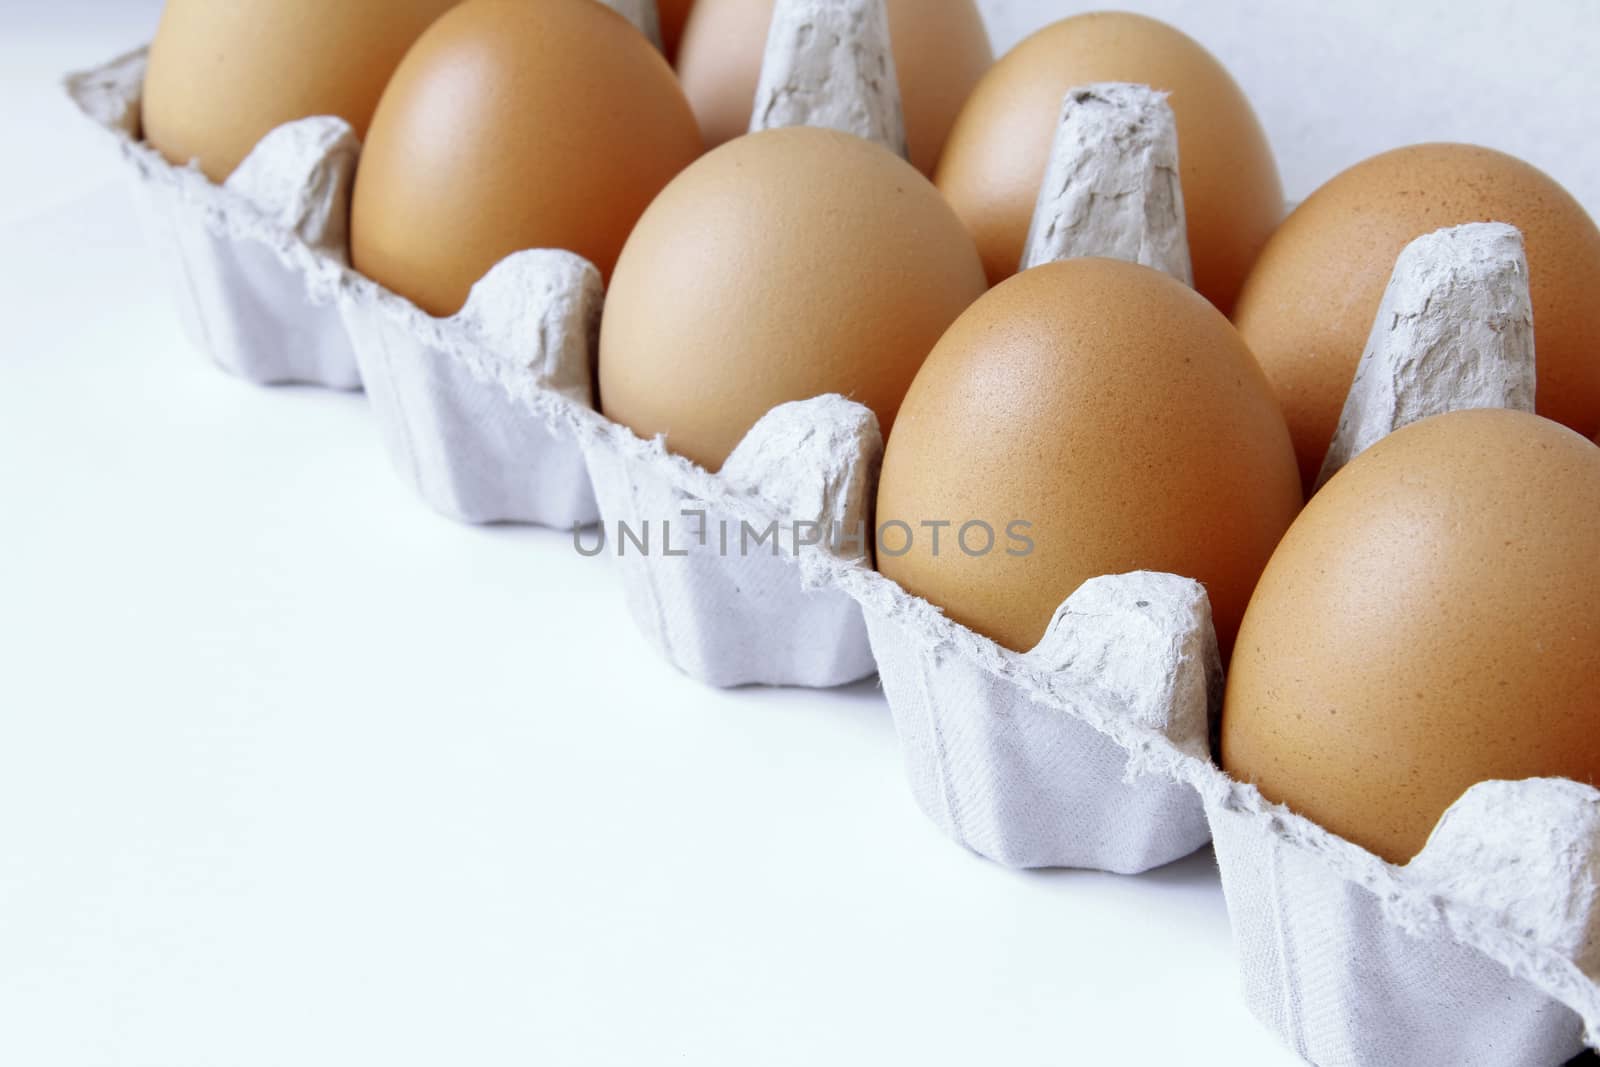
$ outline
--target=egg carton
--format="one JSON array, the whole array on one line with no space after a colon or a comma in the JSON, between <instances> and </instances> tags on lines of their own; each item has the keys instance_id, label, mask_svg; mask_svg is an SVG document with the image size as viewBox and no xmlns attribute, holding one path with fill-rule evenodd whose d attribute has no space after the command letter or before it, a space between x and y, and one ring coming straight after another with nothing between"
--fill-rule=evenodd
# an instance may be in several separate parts
<instances>
[{"instance_id":1,"label":"egg carton","mask_svg":"<svg viewBox=\"0 0 1600 1067\"><path fill-rule=\"evenodd\" d=\"M471 523L516 522L565 527L596 522L598 513L581 451L543 416L528 412L528 398L546 389L574 403L593 407L591 342L603 295L595 269L567 253L511 256L481 281L461 314L439 321L349 269L349 205L361 146L348 125L333 118L310 118L272 130L222 185L212 183L195 167L175 167L142 141L140 113L148 47L66 79L67 92L82 112L111 137L130 173L136 206L163 265L188 339L223 369L255 384L309 384L340 389L366 389L388 453L398 472L427 503L448 517ZM605 0L660 45L657 5L651 0ZM567 358L581 346L583 359Z\"/></svg>"},{"instance_id":2,"label":"egg carton","mask_svg":"<svg viewBox=\"0 0 1600 1067\"><path fill-rule=\"evenodd\" d=\"M1193 760L1179 772L1201 792L1210 822L1249 1009L1299 1056L1322 1067L1436 1063L1478 1067L1554 1067L1600 1041L1600 914L1595 906L1600 869L1600 791L1560 778L1480 783L1447 810L1422 853L1403 867L1390 864L1264 798L1251 786L1233 781L1211 764Z\"/></svg>"},{"instance_id":3,"label":"egg carton","mask_svg":"<svg viewBox=\"0 0 1600 1067\"><path fill-rule=\"evenodd\" d=\"M882 452L882 438L872 411L836 395L781 405L755 424L716 474L666 451L662 440L645 440L597 415L583 418L573 428L584 450L605 521L586 551L607 551L616 558L630 611L639 627L666 658L689 675L713 685L776 684L825 688L867 678L877 672L860 607L846 592L823 584L832 567L866 561L870 543L867 525Z\"/></svg>"},{"instance_id":4,"label":"egg carton","mask_svg":"<svg viewBox=\"0 0 1600 1067\"><path fill-rule=\"evenodd\" d=\"M1041 865L1056 854L1046 843L1016 839L1013 801L967 797L987 779L1021 780L1010 768L974 761L960 786L946 780L945 751L906 709L898 660L887 666L891 619L933 616L870 569L868 526L883 444L869 412L840 398L830 397L781 406L761 421L715 476L603 419L578 430L635 620L657 648L682 671L711 684L840 685L882 672L919 802L967 843L1024 865ZM1058 187L1039 214L1060 224L1040 227L1038 243L1059 257L1109 247L1133 259L1189 275L1181 192L1176 179L1176 129L1162 96L1141 87L1098 86L1095 95L1066 110ZM883 0L780 0L775 6L752 115L751 131L796 124L847 131L905 156L907 140ZM1072 800L1042 788L1035 799L1084 818L1093 802L1102 814L1164 811L1186 805L1190 814L1134 839L1159 820L1107 834L1100 848L1072 847L1077 864L1123 870L1144 870L1192 851L1207 839L1193 794L1148 777L1121 792L1126 759L1103 747L1104 766L1081 778ZM1011 755L1026 763L1033 743L1054 729L1070 735L1057 751L1071 752L1089 736L1058 719L1009 739ZM688 515L701 524L686 544L641 551L641 533ZM741 536L731 545L720 534L751 522L780 531L776 551L749 551ZM1088 168L1067 165L1068 152L1080 150L1095 162ZM1137 97L1137 115L1122 114L1130 97ZM1108 129L1117 119L1138 129ZM964 682L981 689L980 673ZM951 672L937 684L957 684ZM1105 206L1134 207L1132 215Z\"/></svg>"},{"instance_id":5,"label":"egg carton","mask_svg":"<svg viewBox=\"0 0 1600 1067\"><path fill-rule=\"evenodd\" d=\"M1184 757L1173 769L1203 797L1240 958L1247 1004L1301 1056L1316 1064L1444 1063L1501 1067L1562 1063L1600 1038L1600 791L1558 778L1482 783L1468 790L1442 817L1422 852L1406 865L1394 865L1265 799L1254 786L1234 781L1211 762ZM1388 433L1432 414L1483 406L1533 411L1535 378L1532 308L1521 235L1506 224L1473 224L1432 233L1411 243L1398 258L1318 483Z\"/></svg>"},{"instance_id":6,"label":"egg carton","mask_svg":"<svg viewBox=\"0 0 1600 1067\"><path fill-rule=\"evenodd\" d=\"M226 367L258 382L304 381L365 387L391 462L424 500L446 515L468 522L520 521L567 528L595 523L604 498L613 545L687 512L704 511L707 530L763 533L778 523L788 540L863 522L882 442L870 413L851 412L839 432L866 445L860 457L841 469L795 463L805 444L826 441L796 416L828 407L825 398L773 412L759 424L719 475L711 475L594 413L592 359L603 296L597 271L571 253L543 250L516 253L489 271L458 315L438 320L348 268L347 202L359 149L346 123L328 117L293 122L268 134L224 186L216 186L193 168L174 167L138 139L138 103L147 53L142 50L69 80L69 90L86 114L112 133L133 171L140 201L152 210L151 230L181 252L168 258L194 337ZM679 558L676 544L618 555L628 603L639 626L674 664L710 684L840 685L876 673L859 607L844 593L802 587L788 554L769 537L752 552L723 553L710 538ZM301 372L314 352L316 375Z\"/></svg>"},{"instance_id":7,"label":"egg carton","mask_svg":"<svg viewBox=\"0 0 1600 1067\"><path fill-rule=\"evenodd\" d=\"M1301 1057L1323 1066L1428 1063L1514 1067L1561 1064L1600 1036L1600 791L1565 779L1481 783L1452 805L1418 858L1395 866L1261 796L1217 767L1209 754L1222 677L1203 591L1171 575L1131 575L1088 582L1062 605L1039 647L1023 656L1000 648L879 577L856 573L840 582L861 600L919 800L933 819L970 849L1013 866L1087 866L1132 872L1178 856L1213 837L1250 1010ZM1354 382L1324 477L1392 430L1439 411L1488 406L1533 410L1533 320L1520 235L1508 225L1474 224L1422 237L1401 254Z\"/></svg>"},{"instance_id":8,"label":"egg carton","mask_svg":"<svg viewBox=\"0 0 1600 1067\"><path fill-rule=\"evenodd\" d=\"M1198 583L1164 574L1105 576L1083 586L1060 606L1039 646L1021 655L967 629L878 575L852 574L840 578L863 605L880 675L899 733L914 794L925 814L960 844L990 859L1014 867L1081 867L1133 874L1169 863L1202 847L1210 838L1199 797L1150 761L1152 746L1174 745L1204 758L1220 704L1221 666L1208 601ZM1164 95L1145 86L1097 83L1066 94L1023 259L1024 267L1085 255L1110 255L1160 269L1189 284L1192 278L1178 165L1177 124Z\"/></svg>"},{"instance_id":9,"label":"egg carton","mask_svg":"<svg viewBox=\"0 0 1600 1067\"><path fill-rule=\"evenodd\" d=\"M191 330L224 366L257 380L366 381L392 454L425 499L456 517L525 519L537 501L566 497L574 513L591 477L633 615L661 651L686 672L712 683L838 684L881 671L918 804L957 841L1004 864L1141 871L1187 854L1213 835L1252 1010L1312 1063L1556 1063L1600 1034L1592 929L1596 793L1570 782L1485 783L1458 801L1417 861L1394 868L1229 779L1209 758L1222 681L1205 595L1194 582L1159 573L1109 576L1087 583L1061 606L1039 648L1015 654L960 626L872 570L866 548L844 553L828 543L829 528L847 534L868 516L882 443L870 412L835 396L783 406L764 418L715 475L599 416L587 391L598 279L565 253L520 253L489 273L459 316L437 321L347 270L334 205L348 195L349 134L318 119L263 142L262 155L285 154L219 189L191 170L171 167L137 141L142 52L72 80L79 106L116 137L166 248L174 250ZM1097 187L1044 189L1062 226L1036 226L1030 256L1086 255L1127 238L1129 223L1084 210L1091 203L1137 206L1143 236L1119 254L1180 274L1187 260L1160 230L1183 214L1159 113L1142 161L1120 150L1083 172ZM1394 337L1368 351L1340 432L1349 443L1455 397L1440 367L1459 359L1423 301L1419 315L1391 315ZM1102 104L1125 118L1129 101L1100 86L1064 115L1060 140ZM1431 338L1436 370L1396 375ZM759 551L727 550L724 530L743 540L748 526ZM650 523L682 519L686 545ZM569 479L535 472L547 451ZM1514 375L1503 376L1499 401L1515 405ZM1398 276L1385 310L1408 307ZM845 112L880 129L884 110ZM1112 143L1079 130L1081 151ZM532 291L543 297L518 313L516 298ZM1495 403L1493 383L1474 402Z\"/></svg>"},{"instance_id":10,"label":"egg carton","mask_svg":"<svg viewBox=\"0 0 1600 1067\"><path fill-rule=\"evenodd\" d=\"M711 529L782 526L786 537L819 524L841 528L840 508L864 515L877 455L861 460L864 481L830 480L828 488L844 497L793 501L801 510L781 513L783 457L758 495L737 462L711 476L593 413L593 352L601 295L594 269L563 252L526 252L507 258L479 283L461 314L439 321L349 269L346 219L359 146L344 123L326 117L291 123L269 134L224 186L215 186L192 168L173 167L138 139L145 50L68 80L69 91L82 110L110 133L133 169L141 202L155 204L153 230L181 253L170 258L197 340L224 366L258 382L302 381L366 387L391 461L424 500L446 515L468 522L518 521L570 528L593 523L606 503L606 528L623 540L660 516L703 506ZM840 685L875 673L860 609L846 594L803 587L787 553L725 553L709 540L680 556L676 549L618 556L628 604L647 637L680 669L711 684ZM888 53L886 14L877 0L784 0L775 16L764 91L784 100L763 110L770 125L810 121L904 142L897 90L880 79ZM781 408L754 430L742 456L764 456L761 432L789 425ZM648 30L653 3L613 3ZM243 355L214 345L216 335L240 339ZM306 336L326 358L305 369ZM875 44L858 48L862 27Z\"/></svg>"},{"instance_id":11,"label":"egg carton","mask_svg":"<svg viewBox=\"0 0 1600 1067\"><path fill-rule=\"evenodd\" d=\"M439 321L348 268L348 207L360 146L346 123L326 116L290 123L267 134L224 185L213 184L195 168L173 166L140 140L140 100L148 51L142 49L67 80L68 91L81 110L112 137L132 176L135 198L165 265L189 338L226 370L261 384L296 382L367 391L385 446L396 469L424 500L443 514L464 522L523 522L562 527L592 523L599 516L577 444L528 410L527 397L546 390L576 404L592 406L592 372L587 358L601 303L600 279L592 266L565 252L522 253L497 266L477 287L463 312Z\"/></svg>"},{"instance_id":12,"label":"egg carton","mask_svg":"<svg viewBox=\"0 0 1600 1067\"><path fill-rule=\"evenodd\" d=\"M868 678L877 671L860 606L849 595L825 583L833 567L869 559L871 511L883 441L873 413L834 395L779 406L759 421L715 475L598 416L576 427L599 502L603 529L618 563L631 615L652 644L678 669L708 684L727 687L749 684L832 687ZM881 0L779 0L774 9L753 112L751 131L795 125L823 126L855 134L904 155L906 138L889 37L887 12ZM664 535L677 522L678 542Z\"/></svg>"},{"instance_id":13,"label":"egg carton","mask_svg":"<svg viewBox=\"0 0 1600 1067\"><path fill-rule=\"evenodd\" d=\"M1001 648L876 574L857 568L824 578L860 600L917 799L931 819L965 847L1011 867L1080 866L1138 872L1188 854L1213 835L1251 1010L1301 1056L1317 1064L1555 1064L1599 1038L1594 931L1596 792L1572 782L1487 783L1468 793L1447 815L1423 856L1396 868L1230 780L1210 758L1221 695L1221 671L1203 589L1171 575L1137 574L1095 579L1063 602L1039 646L1024 655ZM1520 234L1493 223L1461 227L1420 238L1399 257L1330 451L1323 479L1390 431L1433 413L1485 405L1533 410L1533 321ZM1174 132L1161 95L1130 86L1090 86L1068 94L1024 263L1109 251L1184 278L1187 268Z\"/></svg>"},{"instance_id":14,"label":"egg carton","mask_svg":"<svg viewBox=\"0 0 1600 1067\"><path fill-rule=\"evenodd\" d=\"M838 579L861 602L914 795L925 814L956 841L989 859L1018 868L1075 867L1133 874L1161 866L1205 846L1210 836L1200 799L1190 787L1166 772L1170 749L1207 759L1211 728L1221 701L1221 664L1207 600L1199 583L1167 574L1143 572L1092 579L1061 604L1039 646L1024 654L1014 653L948 619L929 604L874 572L860 570Z\"/></svg>"},{"instance_id":15,"label":"egg carton","mask_svg":"<svg viewBox=\"0 0 1600 1067\"><path fill-rule=\"evenodd\" d=\"M132 177L132 191L149 239L158 252L187 338L226 371L259 384L306 383L342 389L361 387L355 357L334 303L313 295L304 278L322 269L324 257L341 257L347 245L348 212L335 209L340 202L347 204L356 148L348 143L330 144L303 162L298 177L287 167L263 166L259 153L219 187L194 168L173 166L141 140L141 99L149 49L142 48L88 71L67 77L66 90L79 109L112 138ZM315 170L318 162L331 166L331 172Z\"/></svg>"}]
</instances>

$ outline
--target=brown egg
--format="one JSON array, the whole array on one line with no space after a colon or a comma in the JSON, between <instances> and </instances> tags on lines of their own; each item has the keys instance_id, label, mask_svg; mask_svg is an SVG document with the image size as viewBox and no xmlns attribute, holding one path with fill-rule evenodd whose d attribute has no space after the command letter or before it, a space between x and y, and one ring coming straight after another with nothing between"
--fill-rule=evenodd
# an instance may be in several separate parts
<instances>
[{"instance_id":1,"label":"brown egg","mask_svg":"<svg viewBox=\"0 0 1600 1067\"><path fill-rule=\"evenodd\" d=\"M887 448L878 499L878 559L882 573L946 610L950 617L1016 651L1037 645L1058 606L1088 578L1140 570L1166 571L1197 579L1208 588L1221 641L1229 644L1259 573L1302 503L1288 432L1258 367L1228 321L1193 290L1152 269L1105 259L1071 259L1026 271L991 291L957 321L928 358L906 398ZM974 556L986 537L976 526L962 545L961 526L984 522L998 534L994 551ZM937 553L928 523L949 522ZM1012 533L1013 522L1034 545L1029 553Z\"/></svg>"},{"instance_id":2,"label":"brown egg","mask_svg":"<svg viewBox=\"0 0 1600 1067\"><path fill-rule=\"evenodd\" d=\"M1469 786L1484 780L1562 775L1600 786L1600 496L1600 451L1576 433L1531 414L1478 409L1429 418L1395 433L1361 455L1323 488L1284 538L1251 600L1232 661L1222 725L1222 760L1230 775L1259 786L1263 794L1392 862L1406 862L1420 850L1440 816Z\"/></svg>"},{"instance_id":3,"label":"brown egg","mask_svg":"<svg viewBox=\"0 0 1600 1067\"><path fill-rule=\"evenodd\" d=\"M383 89L408 48L428 26L457 0L261 0L167 0L150 53L142 105L145 138L167 159L181 166L195 160L210 180L223 182L268 132L288 122L312 116L335 115L347 120L363 138Z\"/></svg>"},{"instance_id":4,"label":"brown egg","mask_svg":"<svg viewBox=\"0 0 1600 1067\"><path fill-rule=\"evenodd\" d=\"M1411 240L1438 229L1468 222L1501 221L1517 226L1524 234L1530 273L1538 365L1538 412L1591 436L1600 426L1600 230L1580 205L1546 174L1510 156L1473 146L1434 143L1395 150L1363 162L1329 181L1293 212L1263 252L1236 306L1235 320L1271 382L1288 419L1307 486L1314 481L1330 443L1397 256Z\"/></svg>"},{"instance_id":5,"label":"brown egg","mask_svg":"<svg viewBox=\"0 0 1600 1067\"><path fill-rule=\"evenodd\" d=\"M686 23L694 0L659 0L659 13L664 50L670 61L675 59Z\"/></svg>"},{"instance_id":6,"label":"brown egg","mask_svg":"<svg viewBox=\"0 0 1600 1067\"><path fill-rule=\"evenodd\" d=\"M608 275L633 224L658 192L701 151L692 114L664 58L626 19L593 0L469 0L439 20L408 54L381 100L358 171L352 213L352 259L356 268L436 316L456 312L464 303L472 285L505 256L529 248L560 248L579 253Z\"/></svg>"},{"instance_id":7,"label":"brown egg","mask_svg":"<svg viewBox=\"0 0 1600 1067\"><path fill-rule=\"evenodd\" d=\"M600 388L603 412L645 437L665 434L668 448L716 470L756 421L778 404L838 392L871 407L887 432L913 375L944 330L985 289L982 268L970 237L929 181L899 157L865 140L828 130L791 127L740 138L707 155L670 184L640 221L620 258L607 301L600 345Z\"/></svg>"},{"instance_id":8,"label":"brown egg","mask_svg":"<svg viewBox=\"0 0 1600 1067\"><path fill-rule=\"evenodd\" d=\"M983 21L973 0L888 0L891 40L902 96L911 161L926 174L933 173L954 120L971 90L994 60ZM698 0L685 28L677 62L678 73L700 123L707 148L715 147L747 132L775 0Z\"/></svg>"},{"instance_id":9,"label":"brown egg","mask_svg":"<svg viewBox=\"0 0 1600 1067\"><path fill-rule=\"evenodd\" d=\"M1178 127L1180 167L1196 288L1224 312L1230 310L1251 264L1283 216L1283 194L1276 164L1262 129L1247 99L1222 65L1190 37L1158 21L1127 13L1096 13L1065 19L1035 33L1002 58L972 93L951 134L935 181L976 236L992 284L1017 272L1065 95L1073 87L1106 80L1137 83L1168 91Z\"/></svg>"}]
</instances>

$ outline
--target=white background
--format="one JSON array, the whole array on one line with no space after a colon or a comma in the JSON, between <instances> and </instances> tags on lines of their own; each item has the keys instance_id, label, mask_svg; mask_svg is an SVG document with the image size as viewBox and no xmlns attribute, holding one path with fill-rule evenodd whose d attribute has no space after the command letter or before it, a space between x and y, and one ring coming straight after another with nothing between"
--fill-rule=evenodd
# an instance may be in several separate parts
<instances>
[{"instance_id":1,"label":"white background","mask_svg":"<svg viewBox=\"0 0 1600 1067\"><path fill-rule=\"evenodd\" d=\"M576 558L563 534L458 528L422 509L389 473L359 396L252 388L211 369L182 343L167 295L155 281L109 155L61 100L54 80L147 38L158 2L4 1L0 16L0 608L0 1063L19 1067L687 1063L1288 1063L1240 1005L1224 908L1208 852L1142 878L1002 871L948 844L921 818L902 783L891 723L874 683L839 692L707 691L661 665L632 629L608 564ZM1371 152L1418 139L1467 138L1519 152L1552 172L1593 208L1600 200L1590 53L1600 41L1600 4L1553 4L1184 2L1130 4L1170 18L1217 50L1252 95L1279 150L1291 196ZM991 0L997 45L1080 5Z\"/></svg>"}]
</instances>

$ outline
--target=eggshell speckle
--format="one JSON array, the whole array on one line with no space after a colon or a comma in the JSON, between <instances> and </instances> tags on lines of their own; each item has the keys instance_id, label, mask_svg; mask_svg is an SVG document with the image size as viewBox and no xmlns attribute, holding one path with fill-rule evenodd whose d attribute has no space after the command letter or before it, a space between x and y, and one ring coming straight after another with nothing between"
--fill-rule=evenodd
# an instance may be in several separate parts
<instances>
[{"instance_id":1,"label":"eggshell speckle","mask_svg":"<svg viewBox=\"0 0 1600 1067\"><path fill-rule=\"evenodd\" d=\"M1069 18L1042 29L1001 58L973 92L951 132L935 181L976 236L992 284L1017 273L1065 93L1070 89L1095 82L1132 82L1169 92L1179 134L1179 160L1196 288L1224 312L1229 311L1251 265L1284 214L1283 194L1277 167L1264 133L1247 99L1223 66L1194 40L1157 20L1125 13L1098 13Z\"/></svg>"},{"instance_id":2,"label":"eggshell speckle","mask_svg":"<svg viewBox=\"0 0 1600 1067\"><path fill-rule=\"evenodd\" d=\"M925 173L931 174L941 154L950 129L968 94L994 60L981 15L972 0L887 0L889 22L912 162ZM678 72L702 128L708 149L746 133L749 126L775 0L697 0L686 26L677 59Z\"/></svg>"},{"instance_id":3,"label":"eggshell speckle","mask_svg":"<svg viewBox=\"0 0 1600 1067\"><path fill-rule=\"evenodd\" d=\"M1152 269L1107 259L1074 259L1034 268L993 289L956 322L928 359L908 395L887 446L878 501L879 530L896 521L916 531L910 551L900 554L905 531L879 534L881 572L977 631L1018 652L1035 646L1060 603L1088 578L1140 570L1168 571L1203 582L1212 600L1220 639L1229 645L1257 577L1301 503L1300 487L1286 427L1260 371L1227 319L1191 289ZM996 550L974 557L959 542L962 525L986 522L999 536ZM1008 526L1025 522L1033 551L1012 556ZM928 523L948 522L937 554ZM982 530L971 533L967 549L983 545Z\"/></svg>"},{"instance_id":4,"label":"eggshell speckle","mask_svg":"<svg viewBox=\"0 0 1600 1067\"><path fill-rule=\"evenodd\" d=\"M284 123L316 115L343 117L363 138L385 86L409 47L435 19L455 4L456 0L231 0L167 0L150 54L142 101L145 138L170 161L183 166L193 160L212 181L223 182L267 133Z\"/></svg>"},{"instance_id":5,"label":"eggshell speckle","mask_svg":"<svg viewBox=\"0 0 1600 1067\"><path fill-rule=\"evenodd\" d=\"M802 127L767 131L731 142L698 161L667 188L640 221L618 263L601 328L600 396L605 414L647 437L665 433L669 448L715 470L757 420L779 404L837 391L872 408L887 432L913 375L944 330L984 289L983 272L970 237L931 183L901 158L867 141L835 131Z\"/></svg>"},{"instance_id":6,"label":"eggshell speckle","mask_svg":"<svg viewBox=\"0 0 1600 1067\"><path fill-rule=\"evenodd\" d=\"M356 268L437 316L460 310L473 284L506 255L528 248L557 248L577 252L608 275L632 226L656 194L701 151L695 121L665 59L626 19L593 0L469 0L439 20L407 55L382 99L358 170L352 213L352 257Z\"/></svg>"},{"instance_id":7,"label":"eggshell speckle","mask_svg":"<svg viewBox=\"0 0 1600 1067\"><path fill-rule=\"evenodd\" d=\"M1559 424L1526 413L1485 409L1436 416L1400 430L1362 454L1324 487L1288 532L1251 599L1233 656L1222 726L1222 759L1229 773L1342 836L1397 864L1417 854L1445 809L1477 781L1559 775L1600 785L1600 451Z\"/></svg>"},{"instance_id":8,"label":"eggshell speckle","mask_svg":"<svg viewBox=\"0 0 1600 1067\"><path fill-rule=\"evenodd\" d=\"M1322 186L1286 220L1259 258L1237 305L1234 320L1271 381L1288 420L1307 485L1315 478L1326 453L1397 256L1410 241L1438 229L1465 223L1497 221L1513 225L1523 232L1529 269L1537 361L1537 411L1590 436L1600 427L1600 228L1576 201L1546 174L1513 157L1474 145L1434 144L1397 149L1358 164Z\"/></svg>"}]
</instances>

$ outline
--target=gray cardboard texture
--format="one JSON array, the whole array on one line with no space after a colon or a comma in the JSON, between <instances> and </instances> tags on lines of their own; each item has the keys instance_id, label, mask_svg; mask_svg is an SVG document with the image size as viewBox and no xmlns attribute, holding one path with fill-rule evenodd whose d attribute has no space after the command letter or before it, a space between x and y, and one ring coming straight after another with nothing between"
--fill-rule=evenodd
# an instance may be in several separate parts
<instances>
[{"instance_id":1,"label":"gray cardboard texture","mask_svg":"<svg viewBox=\"0 0 1600 1067\"><path fill-rule=\"evenodd\" d=\"M831 687L868 677L876 671L859 606L842 591L807 587L795 558L826 551L823 543L866 528L883 445L875 417L865 408L834 396L780 406L757 423L716 476L667 452L659 441L645 442L615 424L596 425L582 436L611 552L617 557L629 607L639 627L668 660L692 677L716 686L755 684ZM625 529L646 542L643 550L626 540Z\"/></svg>"},{"instance_id":2,"label":"gray cardboard texture","mask_svg":"<svg viewBox=\"0 0 1600 1067\"><path fill-rule=\"evenodd\" d=\"M1221 668L1207 602L1199 584L1167 574L1139 573L1089 581L1061 606L1040 646L1023 656L1009 651L959 625L883 579L860 578L868 625L914 793L925 813L956 841L989 858L1013 867L1081 867L1134 874L1173 861L1203 846L1210 837L1198 798L1187 786L1143 767L1140 752L1171 737L1198 757L1206 759L1210 716L1220 697Z\"/></svg>"},{"instance_id":3,"label":"gray cardboard texture","mask_svg":"<svg viewBox=\"0 0 1600 1067\"><path fill-rule=\"evenodd\" d=\"M1594 938L1595 790L1574 783L1543 780L1479 785L1447 813L1425 851L1406 867L1394 867L1261 797L1255 788L1232 782L1211 765L1186 768L1203 788L1238 952L1247 1005L1297 1053L1323 1066L1428 1063L1515 1067L1560 1064L1583 1048L1583 1026L1600 1021L1594 963L1578 948ZM1528 815L1549 822L1524 837ZM1521 911L1548 907L1534 924ZM1569 894L1574 882L1586 888L1575 902Z\"/></svg>"},{"instance_id":4,"label":"gray cardboard texture","mask_svg":"<svg viewBox=\"0 0 1600 1067\"><path fill-rule=\"evenodd\" d=\"M320 145L279 145L252 154L225 188L214 185L195 169L173 167L140 140L140 104L147 50L139 50L97 69L68 79L68 91L81 110L112 136L129 169L135 198L177 300L184 330L193 344L227 371L259 384L307 383L347 389L360 387L354 356L331 299L312 297L304 280L320 255L306 240L330 237L343 244L343 225L306 199L331 203L348 198L348 179L354 168L353 145L336 137ZM270 187L286 194L278 212L249 198ZM282 148L291 148L288 167L272 166Z\"/></svg>"},{"instance_id":5,"label":"gray cardboard texture","mask_svg":"<svg viewBox=\"0 0 1600 1067\"><path fill-rule=\"evenodd\" d=\"M1478 407L1499 407L1532 412L1535 398L1535 338L1528 270L1521 233L1502 223L1474 223L1436 231L1411 241L1398 258L1317 483L1319 487L1360 452L1391 432L1431 414Z\"/></svg>"},{"instance_id":6,"label":"gray cardboard texture","mask_svg":"<svg viewBox=\"0 0 1600 1067\"><path fill-rule=\"evenodd\" d=\"M1080 256L1103 256L1150 266L1192 286L1193 278L1179 168L1177 121L1166 99L1168 95L1139 84L1103 83L1072 89L1065 95L1051 152L1024 251L1022 269Z\"/></svg>"},{"instance_id":7,"label":"gray cardboard texture","mask_svg":"<svg viewBox=\"0 0 1600 1067\"><path fill-rule=\"evenodd\" d=\"M599 273L585 259L564 251L537 250L513 254L494 268L474 287L464 311L448 320L432 319L404 300L363 279L349 279L341 304L384 443L397 470L431 506L448 516L466 522L520 521L560 528L591 523L597 514L583 457L574 440L528 409L527 398L538 391L550 392L584 408L591 404L590 356L603 298Z\"/></svg>"},{"instance_id":8,"label":"gray cardboard texture","mask_svg":"<svg viewBox=\"0 0 1600 1067\"><path fill-rule=\"evenodd\" d=\"M907 156L907 137L884 0L776 0L750 126L752 132L790 126L812 126L840 130L880 144L903 157Z\"/></svg>"}]
</instances>

